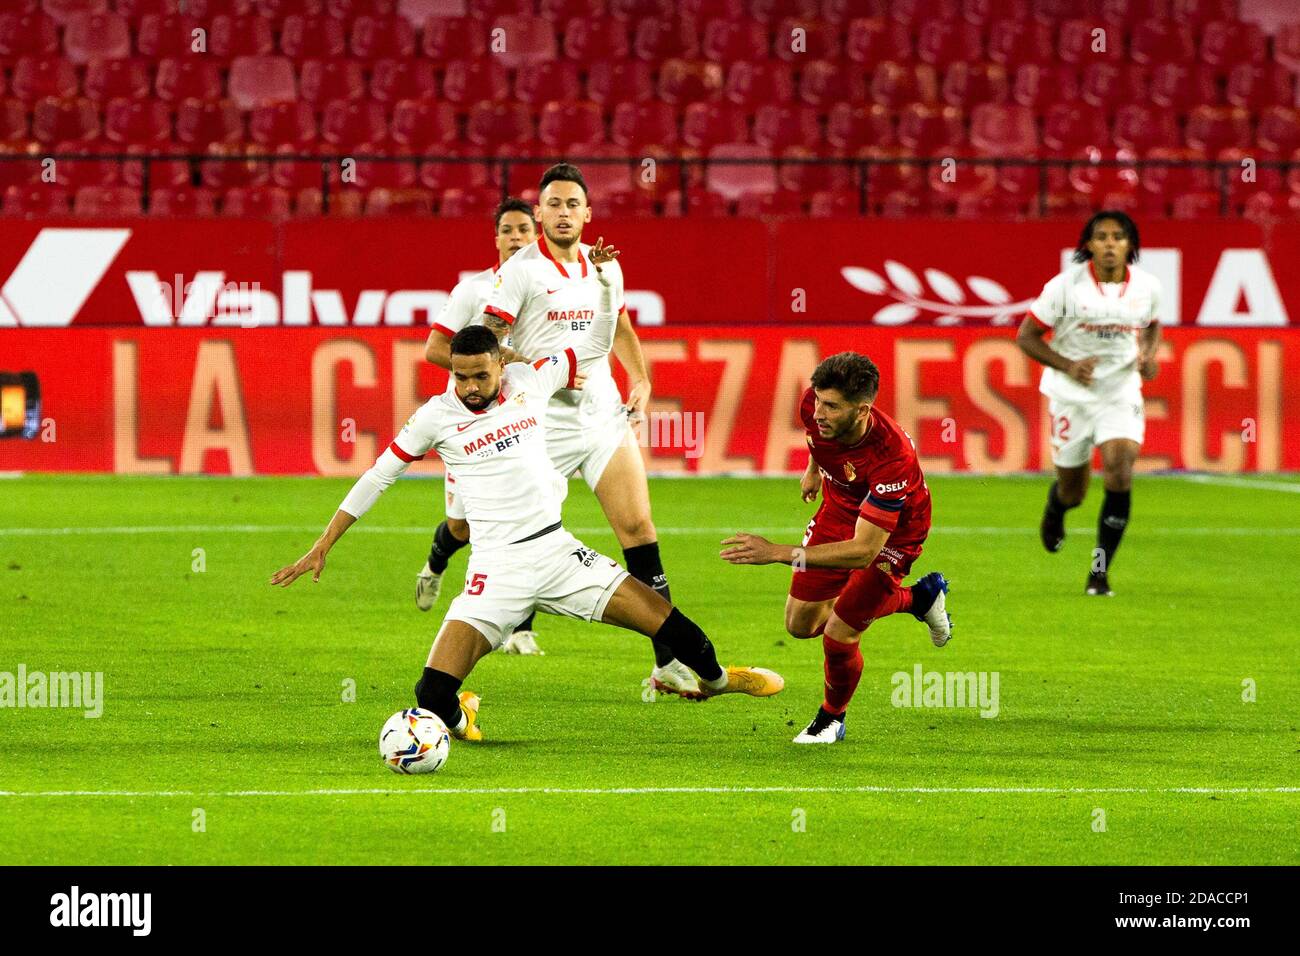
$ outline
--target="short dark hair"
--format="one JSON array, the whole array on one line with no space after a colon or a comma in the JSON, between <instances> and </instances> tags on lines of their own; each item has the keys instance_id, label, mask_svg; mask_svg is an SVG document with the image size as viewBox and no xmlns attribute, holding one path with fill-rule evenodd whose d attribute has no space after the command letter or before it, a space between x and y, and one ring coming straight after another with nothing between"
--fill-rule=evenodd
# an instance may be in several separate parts
<instances>
[{"instance_id":1,"label":"short dark hair","mask_svg":"<svg viewBox=\"0 0 1300 956\"><path fill-rule=\"evenodd\" d=\"M552 166L545 171L540 181L539 188L539 195L551 182L562 181L574 182L580 186L586 199L587 195L587 187L580 169L571 163L562 162Z\"/></svg>"},{"instance_id":2,"label":"short dark hair","mask_svg":"<svg viewBox=\"0 0 1300 956\"><path fill-rule=\"evenodd\" d=\"M462 329L453 336L450 343L450 355L476 355L483 354L500 355L500 347L497 337L491 330L481 325L471 325Z\"/></svg>"},{"instance_id":3,"label":"short dark hair","mask_svg":"<svg viewBox=\"0 0 1300 956\"><path fill-rule=\"evenodd\" d=\"M827 357L816 367L811 379L813 388L819 390L836 389L850 402L872 401L877 395L879 384L879 370L871 359L858 353L846 351Z\"/></svg>"},{"instance_id":4,"label":"short dark hair","mask_svg":"<svg viewBox=\"0 0 1300 956\"><path fill-rule=\"evenodd\" d=\"M1092 215L1083 228L1073 258L1074 262L1081 263L1091 259L1092 255L1087 246L1091 240L1094 228L1101 221L1109 219L1119 223L1129 241L1129 249L1126 262L1131 263L1138 259L1140 248L1140 240L1137 226L1128 214L1119 210L1102 210Z\"/></svg>"},{"instance_id":5,"label":"short dark hair","mask_svg":"<svg viewBox=\"0 0 1300 956\"><path fill-rule=\"evenodd\" d=\"M533 207L523 199L511 196L505 199L497 206L494 215L494 228L499 229L501 218L507 213L512 211L524 213L535 224L533 213Z\"/></svg>"}]
</instances>

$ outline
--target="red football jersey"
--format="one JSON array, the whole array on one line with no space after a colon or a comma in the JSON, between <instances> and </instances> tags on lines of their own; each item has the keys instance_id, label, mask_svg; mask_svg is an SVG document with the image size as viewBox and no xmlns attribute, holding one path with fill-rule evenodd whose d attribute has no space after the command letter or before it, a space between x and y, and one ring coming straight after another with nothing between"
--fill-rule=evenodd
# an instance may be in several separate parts
<instances>
[{"instance_id":1,"label":"red football jersey","mask_svg":"<svg viewBox=\"0 0 1300 956\"><path fill-rule=\"evenodd\" d=\"M812 457L823 474L822 491L825 501L850 514L855 513L875 525L891 532L891 542L902 546L913 538L924 541L930 524L930 497L912 440L894 420L874 406L870 412L870 425L865 435L856 445L848 446L834 439L822 439L814 422L815 391L810 387L801 400L800 413Z\"/></svg>"}]
</instances>

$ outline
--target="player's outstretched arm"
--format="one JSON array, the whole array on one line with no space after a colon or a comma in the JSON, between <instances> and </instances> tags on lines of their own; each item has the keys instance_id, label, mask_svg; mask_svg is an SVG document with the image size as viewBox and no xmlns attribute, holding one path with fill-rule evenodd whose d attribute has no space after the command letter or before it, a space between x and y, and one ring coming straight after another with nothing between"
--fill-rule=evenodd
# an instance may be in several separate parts
<instances>
[{"instance_id":1,"label":"player's outstretched arm","mask_svg":"<svg viewBox=\"0 0 1300 956\"><path fill-rule=\"evenodd\" d=\"M356 520L354 516L340 509L334 516L330 523L308 552L295 563L279 569L269 581L272 586L287 587L303 574L311 570L313 582L318 582L325 565L327 554L337 541Z\"/></svg>"},{"instance_id":2,"label":"player's outstretched arm","mask_svg":"<svg viewBox=\"0 0 1300 956\"><path fill-rule=\"evenodd\" d=\"M760 536L747 533L739 533L723 541L725 547L719 556L733 564L762 565L776 563L787 564L800 567L863 568L870 565L886 542L890 532L860 517L855 525L855 537L846 541L832 542L807 548L773 543Z\"/></svg>"}]
</instances>

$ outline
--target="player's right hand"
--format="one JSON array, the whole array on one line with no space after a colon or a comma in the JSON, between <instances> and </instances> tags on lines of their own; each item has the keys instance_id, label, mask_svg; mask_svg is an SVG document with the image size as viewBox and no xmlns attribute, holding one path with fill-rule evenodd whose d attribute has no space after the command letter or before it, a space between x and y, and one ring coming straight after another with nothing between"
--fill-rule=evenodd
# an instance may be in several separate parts
<instances>
[{"instance_id":1,"label":"player's right hand","mask_svg":"<svg viewBox=\"0 0 1300 956\"><path fill-rule=\"evenodd\" d=\"M1092 356L1072 362L1066 370L1066 374L1081 385L1088 386L1092 383L1093 372L1099 360L1097 356Z\"/></svg>"},{"instance_id":2,"label":"player's right hand","mask_svg":"<svg viewBox=\"0 0 1300 956\"><path fill-rule=\"evenodd\" d=\"M820 469L817 469L810 472L806 470L801 479L800 488L802 500L807 503L815 501L818 495L822 481Z\"/></svg>"},{"instance_id":3,"label":"player's right hand","mask_svg":"<svg viewBox=\"0 0 1300 956\"><path fill-rule=\"evenodd\" d=\"M309 570L313 572L312 578L314 582L318 582L325 565L325 552L318 546L314 546L309 552L293 564L279 569L272 577L269 583L273 586L287 587Z\"/></svg>"}]
</instances>

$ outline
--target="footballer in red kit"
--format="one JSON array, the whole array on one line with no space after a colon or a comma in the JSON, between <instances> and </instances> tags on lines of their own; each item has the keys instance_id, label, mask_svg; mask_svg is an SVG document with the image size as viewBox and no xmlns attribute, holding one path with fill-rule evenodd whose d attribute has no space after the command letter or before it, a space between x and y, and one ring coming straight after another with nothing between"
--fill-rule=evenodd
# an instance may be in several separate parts
<instances>
[{"instance_id":1,"label":"footballer in red kit","mask_svg":"<svg viewBox=\"0 0 1300 956\"><path fill-rule=\"evenodd\" d=\"M844 738L846 710L863 668L859 638L874 620L905 611L928 626L933 645L943 647L951 637L951 620L946 610L947 581L940 572L932 572L910 586L902 585L930 530L931 500L911 438L894 420L873 405L879 386L879 372L870 358L848 351L825 359L817 368L799 407L811 455L800 485L804 502L814 501L820 489L823 502L809 524L801 546L776 544L756 535L741 533L726 540L720 556L734 564L787 563L794 568L785 614L787 631L796 638L822 637L825 660L825 699L813 721L794 739L796 743L833 743Z\"/></svg>"}]
</instances>

